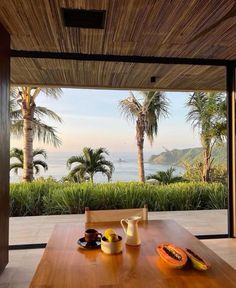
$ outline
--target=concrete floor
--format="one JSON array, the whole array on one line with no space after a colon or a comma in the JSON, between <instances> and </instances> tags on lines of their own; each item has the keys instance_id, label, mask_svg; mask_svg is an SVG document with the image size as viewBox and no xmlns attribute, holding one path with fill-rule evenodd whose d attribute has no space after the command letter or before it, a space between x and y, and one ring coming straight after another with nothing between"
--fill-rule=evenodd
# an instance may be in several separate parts
<instances>
[{"instance_id":1,"label":"concrete floor","mask_svg":"<svg viewBox=\"0 0 236 288\"><path fill-rule=\"evenodd\" d=\"M33 249L31 250L20 250L10 251L9 256L9 263L2 274L0 276L0 288L25 288L29 287L29 284L32 278L37 266L44 251L44 249Z\"/></svg>"},{"instance_id":2,"label":"concrete floor","mask_svg":"<svg viewBox=\"0 0 236 288\"><path fill-rule=\"evenodd\" d=\"M23 244L34 243L47 242L56 223L73 223L84 222L84 214L75 214L73 215L63 215L43 216L21 217L14 217L10 218L10 244ZM211 234L227 234L227 210L197 210L193 211L182 211L160 212L148 212L148 220L163 219L173 219L188 230L194 235Z\"/></svg>"},{"instance_id":3,"label":"concrete floor","mask_svg":"<svg viewBox=\"0 0 236 288\"><path fill-rule=\"evenodd\" d=\"M56 223L71 223L84 222L84 215L60 215L56 216L19 217L10 219L10 244L21 244L47 242ZM227 210L205 210L203 211L186 211L164 212L149 212L149 219L173 219L192 233L195 234L217 234L226 233L227 221ZM0 288L27 288L31 280L38 263L43 253L44 249L33 249L31 250L20 250L10 251L9 256L9 263L4 271L0 276ZM218 239L216 240L205 240L202 242L206 245L227 262L236 269L236 239Z\"/></svg>"}]
</instances>

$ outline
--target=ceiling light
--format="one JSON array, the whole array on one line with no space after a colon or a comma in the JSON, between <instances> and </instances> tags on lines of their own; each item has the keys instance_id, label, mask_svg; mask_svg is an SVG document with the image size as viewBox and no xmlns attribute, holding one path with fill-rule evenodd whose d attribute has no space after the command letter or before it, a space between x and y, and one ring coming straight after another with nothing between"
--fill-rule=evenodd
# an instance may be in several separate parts
<instances>
[{"instance_id":1,"label":"ceiling light","mask_svg":"<svg viewBox=\"0 0 236 288\"><path fill-rule=\"evenodd\" d=\"M155 83L156 81L156 76L152 76L150 79L151 84L152 83Z\"/></svg>"}]
</instances>

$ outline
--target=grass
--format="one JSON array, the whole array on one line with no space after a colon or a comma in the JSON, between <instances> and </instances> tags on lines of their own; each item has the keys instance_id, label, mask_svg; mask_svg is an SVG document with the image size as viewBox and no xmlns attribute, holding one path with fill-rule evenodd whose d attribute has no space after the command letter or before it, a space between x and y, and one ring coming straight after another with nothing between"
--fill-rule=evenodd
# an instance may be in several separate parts
<instances>
[{"instance_id":1,"label":"grass","mask_svg":"<svg viewBox=\"0 0 236 288\"><path fill-rule=\"evenodd\" d=\"M93 210L106 209L114 209L142 207L147 202L149 211L165 211L188 210L211 209L223 209L227 208L227 189L223 184L217 183L203 183L201 182L177 183L166 185L160 185L146 184L135 182L122 182L103 184L97 184L85 183L81 184L73 183L59 183L52 181L46 181L38 180L31 183L15 183L10 185L10 216L16 216L47 215L83 213L86 206Z\"/></svg>"}]
</instances>

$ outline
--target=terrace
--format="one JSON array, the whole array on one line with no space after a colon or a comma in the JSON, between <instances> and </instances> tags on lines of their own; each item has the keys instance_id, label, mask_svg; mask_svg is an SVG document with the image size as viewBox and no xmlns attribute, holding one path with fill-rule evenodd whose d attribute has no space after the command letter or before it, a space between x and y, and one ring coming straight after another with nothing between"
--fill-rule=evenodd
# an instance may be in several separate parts
<instances>
[{"instance_id":1,"label":"terrace","mask_svg":"<svg viewBox=\"0 0 236 288\"><path fill-rule=\"evenodd\" d=\"M235 122L235 77L236 57L235 46L236 42L235 29L236 4L234 0L220 1L189 1L188 6L182 1L126 1L61 1L3 0L0 4L0 37L1 41L0 54L0 173L0 272L0 287L27 287L36 265L43 251L42 249L26 250L9 251L9 245L39 242L46 242L55 223L65 221L74 222L83 220L78 215L68 216L50 216L45 226L45 216L34 218L23 218L9 219L9 120L8 109L10 85L28 85L50 87L76 87L186 91L227 91L227 111L228 125L227 129L228 149L228 211L210 212L205 211L204 219L194 211L189 213L188 217L180 212L150 213L150 219L163 217L174 218L193 233L206 234L215 237L220 234L227 234L228 239L202 240L235 268L234 257L236 229L236 188ZM104 14L99 27L93 26L100 23L82 23L79 21L69 22L64 19L63 9L88 10L100 10ZM9 239L9 221L10 223L10 242Z\"/></svg>"}]
</instances>

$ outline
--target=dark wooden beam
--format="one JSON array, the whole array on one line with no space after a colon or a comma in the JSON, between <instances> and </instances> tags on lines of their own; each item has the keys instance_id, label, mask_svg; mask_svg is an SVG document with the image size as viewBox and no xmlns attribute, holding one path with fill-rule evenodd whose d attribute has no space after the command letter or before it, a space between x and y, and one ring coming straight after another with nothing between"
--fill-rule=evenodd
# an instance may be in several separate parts
<instances>
[{"instance_id":1,"label":"dark wooden beam","mask_svg":"<svg viewBox=\"0 0 236 288\"><path fill-rule=\"evenodd\" d=\"M93 61L116 62L142 63L170 64L195 65L221 66L236 65L236 60L230 60L210 59L188 58L164 57L139 56L119 55L92 54L73 53L57 52L30 51L15 50L11 50L11 57L23 58L54 59L70 60L87 61Z\"/></svg>"},{"instance_id":2,"label":"dark wooden beam","mask_svg":"<svg viewBox=\"0 0 236 288\"><path fill-rule=\"evenodd\" d=\"M195 235L195 237L201 240L212 239L223 239L228 238L228 234L207 234L203 235Z\"/></svg>"},{"instance_id":3,"label":"dark wooden beam","mask_svg":"<svg viewBox=\"0 0 236 288\"><path fill-rule=\"evenodd\" d=\"M10 144L9 127L9 100L10 78L10 38L9 34L0 23L0 87L0 272L4 269L8 262L8 258L9 224L9 148Z\"/></svg>"},{"instance_id":4,"label":"dark wooden beam","mask_svg":"<svg viewBox=\"0 0 236 288\"><path fill-rule=\"evenodd\" d=\"M228 176L228 231L229 237L236 237L236 174L235 176L236 170L236 161L235 156L236 158L235 147L235 106L235 80L236 82L235 73L235 67L231 66L227 66L226 73L227 97L227 112L228 118L227 125L227 154Z\"/></svg>"},{"instance_id":5,"label":"dark wooden beam","mask_svg":"<svg viewBox=\"0 0 236 288\"><path fill-rule=\"evenodd\" d=\"M46 247L47 243L33 243L31 244L21 244L9 245L9 250L20 250L35 249L42 249Z\"/></svg>"}]
</instances>

